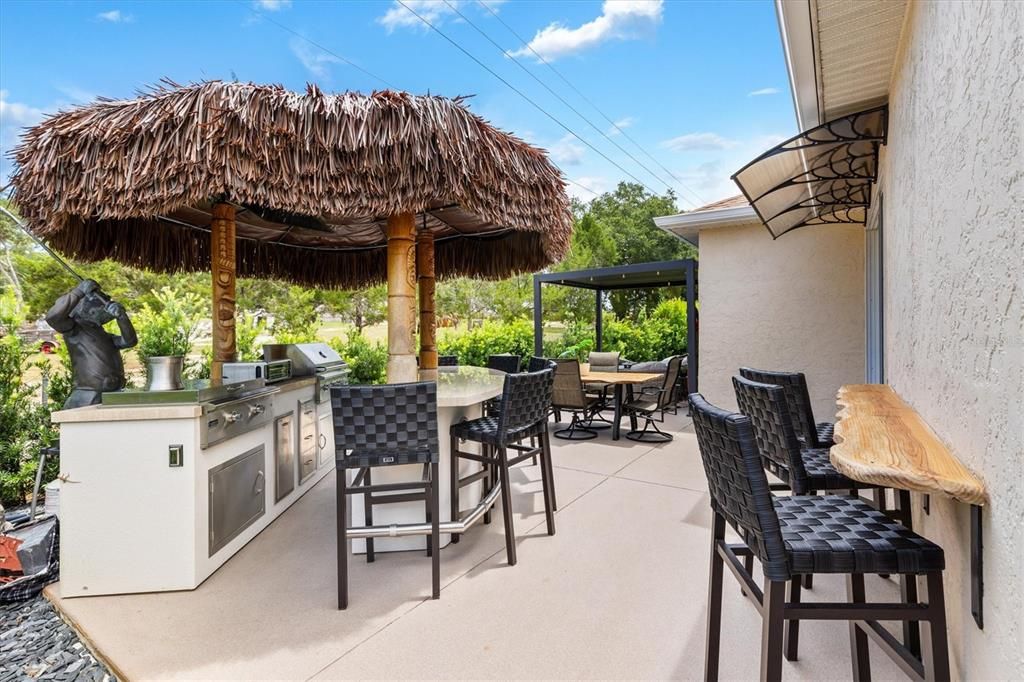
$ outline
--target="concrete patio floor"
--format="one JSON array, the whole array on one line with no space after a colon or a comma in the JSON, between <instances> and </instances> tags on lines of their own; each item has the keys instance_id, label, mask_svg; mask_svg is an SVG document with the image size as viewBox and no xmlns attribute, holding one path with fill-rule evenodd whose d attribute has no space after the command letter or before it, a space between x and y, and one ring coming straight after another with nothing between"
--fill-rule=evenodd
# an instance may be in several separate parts
<instances>
[{"instance_id":1,"label":"concrete patio floor","mask_svg":"<svg viewBox=\"0 0 1024 682\"><path fill-rule=\"evenodd\" d=\"M441 600L429 600L430 562L422 553L379 553L374 565L354 556L350 564L350 608L336 611L334 477L330 475L198 588L189 592L61 599L59 582L48 589L47 595L119 675L127 679L570 678L697 679L703 671L710 512L704 476L689 419L680 415L668 419L675 441L655 446L611 439L606 430L596 440L569 443L552 438L558 499L557 535L546 536L537 467L520 465L513 475L519 562L514 568L506 565L500 505L491 526L480 525L442 552ZM761 621L727 571L723 612L722 679L757 678ZM801 629L801 660L783 665L786 680L850 679L848 625L840 622L808 622ZM807 600L846 600L843 579L819 575ZM904 679L902 673L872 644L872 671L876 679ZM898 594L893 582L869 577L869 597L893 599Z\"/></svg>"}]
</instances>

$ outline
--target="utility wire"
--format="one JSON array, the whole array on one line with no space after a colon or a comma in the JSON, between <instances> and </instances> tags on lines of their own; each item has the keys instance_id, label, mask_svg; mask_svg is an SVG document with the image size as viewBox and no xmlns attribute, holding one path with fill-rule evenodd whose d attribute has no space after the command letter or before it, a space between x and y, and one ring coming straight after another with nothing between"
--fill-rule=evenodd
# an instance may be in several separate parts
<instances>
[{"instance_id":1,"label":"utility wire","mask_svg":"<svg viewBox=\"0 0 1024 682\"><path fill-rule=\"evenodd\" d=\"M459 11L457 7L448 0L443 0L447 6L503 54L514 62L517 66L554 96L567 107L634 162L667 188L671 189L671 183L667 182L620 145L600 127L594 123L555 90L548 85L494 40L491 36L478 26L468 17Z\"/></svg>"},{"instance_id":2,"label":"utility wire","mask_svg":"<svg viewBox=\"0 0 1024 682\"><path fill-rule=\"evenodd\" d=\"M571 82L558 70L532 47L529 42L516 31L492 8L482 0L475 1L493 16L532 53L542 63L556 75L579 96L593 108L621 134L677 182L680 187L687 190L703 204L709 203L699 195L691 188L684 184L682 180L666 167L635 140L622 128ZM685 199L693 204L692 200Z\"/></svg>"},{"instance_id":3,"label":"utility wire","mask_svg":"<svg viewBox=\"0 0 1024 682\"><path fill-rule=\"evenodd\" d=\"M592 144L575 132L496 72L425 18L414 10L403 0L395 0L408 11L464 54L496 78L546 116L577 139L629 177L644 187L655 196L659 193L613 160Z\"/></svg>"},{"instance_id":4,"label":"utility wire","mask_svg":"<svg viewBox=\"0 0 1024 682\"><path fill-rule=\"evenodd\" d=\"M328 54L336 58L345 64L382 83L389 88L395 90L399 89L384 79L350 60L307 37L274 19L268 15L258 10L253 10L257 15L283 30L308 43Z\"/></svg>"}]
</instances>

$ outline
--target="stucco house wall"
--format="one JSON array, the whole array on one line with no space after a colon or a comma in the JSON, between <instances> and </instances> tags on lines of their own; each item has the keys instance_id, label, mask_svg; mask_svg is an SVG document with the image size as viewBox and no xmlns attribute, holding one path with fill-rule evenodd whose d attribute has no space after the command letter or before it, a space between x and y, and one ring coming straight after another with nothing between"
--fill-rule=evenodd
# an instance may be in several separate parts
<instances>
[{"instance_id":1,"label":"stucco house wall","mask_svg":"<svg viewBox=\"0 0 1024 682\"><path fill-rule=\"evenodd\" d=\"M840 225L799 229L773 241L763 224L705 229L700 232L699 290L700 294L700 342L699 389L711 403L736 410L731 378L741 366L806 372L815 416L821 421L834 419L836 390L843 384L863 382L865 357L864 306L864 239L862 226Z\"/></svg>"},{"instance_id":2,"label":"stucco house wall","mask_svg":"<svg viewBox=\"0 0 1024 682\"><path fill-rule=\"evenodd\" d=\"M889 143L883 150L878 190L884 195L885 363L887 381L922 415L958 458L984 479L992 499L984 514L985 629L979 631L970 614L968 506L932 498L930 515L923 515L920 495L915 495L915 529L945 548L947 613L954 678L1004 680L1024 673L1024 458L1022 407L1024 400L1024 136L1024 2L918 3L909 10L890 88Z\"/></svg>"}]
</instances>

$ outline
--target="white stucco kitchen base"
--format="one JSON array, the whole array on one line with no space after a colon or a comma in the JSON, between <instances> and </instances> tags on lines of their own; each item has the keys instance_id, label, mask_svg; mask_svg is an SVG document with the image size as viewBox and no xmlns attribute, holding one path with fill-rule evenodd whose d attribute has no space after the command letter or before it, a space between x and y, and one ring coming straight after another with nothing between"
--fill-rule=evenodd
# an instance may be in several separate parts
<instances>
[{"instance_id":1,"label":"white stucco kitchen base","mask_svg":"<svg viewBox=\"0 0 1024 682\"><path fill-rule=\"evenodd\" d=\"M316 471L275 504L274 423L201 450L200 445L200 416L197 406L93 407L54 413L54 420L61 423L61 575L63 594L68 597L194 589L334 468L331 420L320 418L321 444ZM215 553L209 554L209 470L259 446L264 446L265 513ZM314 398L312 381L297 380L283 386L270 398L275 416L297 411L299 403ZM181 466L170 466L168 447L180 444L184 449ZM317 405L318 417L330 413L330 403Z\"/></svg>"}]
</instances>

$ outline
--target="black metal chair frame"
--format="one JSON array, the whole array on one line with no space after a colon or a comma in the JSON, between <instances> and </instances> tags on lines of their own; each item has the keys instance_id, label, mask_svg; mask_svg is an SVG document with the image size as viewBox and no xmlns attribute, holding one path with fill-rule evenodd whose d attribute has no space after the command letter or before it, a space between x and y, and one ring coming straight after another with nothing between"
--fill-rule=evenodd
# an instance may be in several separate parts
<instances>
[{"instance_id":1,"label":"black metal chair frame","mask_svg":"<svg viewBox=\"0 0 1024 682\"><path fill-rule=\"evenodd\" d=\"M451 429L450 509L453 522L461 518L459 489L482 480L485 491L490 490L496 482L500 484L508 565L515 565L517 561L509 470L513 466L531 458L539 457L547 534L555 535L554 513L557 509L547 416L550 406L553 369L549 368L540 371L506 375L498 415L454 424ZM466 476L460 476L459 463L462 459L478 462L483 468ZM480 455L459 449L459 440L479 442L482 446ZM484 515L485 524L492 522L489 509ZM521 442L529 437L536 445L525 445ZM452 543L457 543L460 537L452 535Z\"/></svg>"},{"instance_id":2,"label":"black metal chair frame","mask_svg":"<svg viewBox=\"0 0 1024 682\"><path fill-rule=\"evenodd\" d=\"M602 403L600 398L587 395L583 384L578 360L574 359L559 359L554 370L556 383L560 378L564 381L569 372L564 367L574 367L576 380L571 389L557 389L571 391L573 395L573 401L552 401L552 409L560 420L561 412L567 412L571 415L569 427L554 431L554 436L564 440L590 440L597 437L596 430L589 425L593 419L594 412L600 409ZM576 390L578 381L578 395Z\"/></svg>"},{"instance_id":3,"label":"black metal chair frame","mask_svg":"<svg viewBox=\"0 0 1024 682\"><path fill-rule=\"evenodd\" d=\"M347 497L363 494L365 528L373 527L373 509L376 505L423 501L430 532L427 536L427 554L432 560L432 599L440 597L439 471L438 459L436 382L419 382L378 386L340 386L330 389L335 434L337 490L336 495L338 581L338 609L346 609L349 601L348 578L349 530ZM421 480L373 485L371 470L377 467L422 463ZM366 537L366 562L375 562L374 537ZM346 481L349 469L357 471L351 484ZM402 420L403 411L414 419Z\"/></svg>"},{"instance_id":4,"label":"black metal chair frame","mask_svg":"<svg viewBox=\"0 0 1024 682\"><path fill-rule=\"evenodd\" d=\"M648 443L661 443L673 441L673 436L661 430L656 424L665 423L665 413L673 402L682 356L673 356L669 361L661 387L643 386L634 400L623 405L623 413L632 416L644 419L643 429L638 430L634 429L627 432L624 436L629 440ZM653 396L653 403L646 407ZM653 432L648 431L653 426Z\"/></svg>"},{"instance_id":5,"label":"black metal chair frame","mask_svg":"<svg viewBox=\"0 0 1024 682\"><path fill-rule=\"evenodd\" d=\"M782 517L779 511L834 499L847 509L845 519L893 533L901 527L861 500L835 496L822 498L793 497L776 500L770 491L749 417L716 408L695 392L689 401L703 463L708 477L713 512L705 668L705 680L717 680L719 669L723 565L728 567L762 617L760 680L781 680L783 656L796 661L800 620L849 620L853 678L870 680L869 637L905 672L913 679L944 680L950 679L942 574L943 562L940 549L907 530L897 539L911 546L910 550L892 549L891 555L872 564L853 547L835 547L824 536L815 543L804 540L798 557L790 547L800 543L803 529ZM867 603L864 575L878 572L884 563L886 570L900 571L914 579L925 578L927 589L925 601L890 603ZM813 571L846 574L848 603L800 602L801 575ZM896 639L879 621L915 622L927 626L922 658ZM757 556L765 572L762 587L754 580L748 559ZM738 544L725 541L726 523L747 540ZM928 560L913 553L918 549L929 552ZM842 555L829 564L833 551ZM819 562L831 570L820 571ZM836 545L846 542L837 535Z\"/></svg>"}]
</instances>

